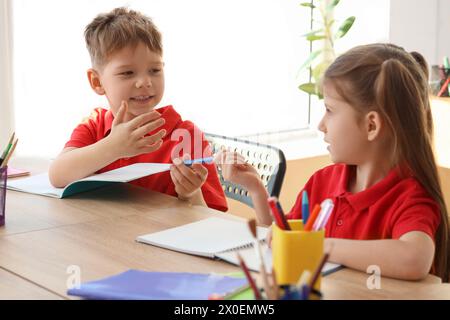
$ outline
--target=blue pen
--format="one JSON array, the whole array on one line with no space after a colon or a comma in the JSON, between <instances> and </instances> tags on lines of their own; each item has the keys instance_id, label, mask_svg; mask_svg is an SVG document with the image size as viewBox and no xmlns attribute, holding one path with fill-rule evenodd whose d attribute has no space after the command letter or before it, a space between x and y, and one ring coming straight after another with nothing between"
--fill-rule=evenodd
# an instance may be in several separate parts
<instances>
[{"instance_id":1,"label":"blue pen","mask_svg":"<svg viewBox=\"0 0 450 320\"><path fill-rule=\"evenodd\" d=\"M304 190L302 194L302 215L303 223L305 226L309 217L310 212L309 211L309 204L308 195L306 190Z\"/></svg>"},{"instance_id":2,"label":"blue pen","mask_svg":"<svg viewBox=\"0 0 450 320\"><path fill-rule=\"evenodd\" d=\"M190 166L195 163L208 164L212 163L213 161L213 157L209 157L205 158L202 158L190 160L185 160L183 161L186 166Z\"/></svg>"},{"instance_id":3,"label":"blue pen","mask_svg":"<svg viewBox=\"0 0 450 320\"><path fill-rule=\"evenodd\" d=\"M445 55L443 60L444 62L444 68L448 70L445 70L446 74L448 71L449 68L450 70L450 65L449 58L446 56Z\"/></svg>"}]
</instances>

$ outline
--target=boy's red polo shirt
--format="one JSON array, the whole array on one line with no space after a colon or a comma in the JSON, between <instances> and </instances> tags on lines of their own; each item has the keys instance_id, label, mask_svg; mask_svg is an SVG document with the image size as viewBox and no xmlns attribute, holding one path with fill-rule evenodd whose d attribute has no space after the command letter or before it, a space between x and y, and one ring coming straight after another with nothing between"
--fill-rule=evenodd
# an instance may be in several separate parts
<instances>
[{"instance_id":1,"label":"boy's red polo shirt","mask_svg":"<svg viewBox=\"0 0 450 320\"><path fill-rule=\"evenodd\" d=\"M153 134L162 129L166 130L166 135L163 139L163 145L156 151L151 153L138 155L134 157L121 159L115 161L96 172L101 173L132 164L137 163L153 162L160 163L172 163L172 159L171 155L173 151L180 151L180 147L175 148L184 138L190 138L190 154L191 158L204 157L210 156L211 154L208 142L204 139L203 133L191 121L183 121L180 115L176 112L172 106L168 106L156 109L165 120L165 124L161 127L148 134L149 135ZM114 117L111 111L101 108L97 108L92 112L90 117L85 121L77 126L74 130L69 141L65 144L65 148L70 147L81 148L92 144L106 137L110 132ZM208 176L206 181L201 188L204 199L209 207L223 211L227 211L227 204L223 190L218 178L217 170L215 164L207 164L203 165L208 169ZM174 185L170 176L170 172L167 171L138 179L130 183L173 196L177 196ZM172 141L171 138L173 133L177 141ZM177 133L188 133L189 135L180 135ZM181 151L177 156L183 156ZM185 129L181 130L174 131L177 129Z\"/></svg>"},{"instance_id":2,"label":"boy's red polo shirt","mask_svg":"<svg viewBox=\"0 0 450 320\"><path fill-rule=\"evenodd\" d=\"M355 194L350 193L347 188L349 177L353 172L354 167L342 164L335 164L320 170L311 177L303 189L308 192L310 208L328 198L333 200L335 206L326 227L326 237L363 240L384 239L398 239L404 234L411 231L421 231L426 233L434 240L436 231L440 222L440 210L438 205L428 194L418 181L412 177L401 178L396 169L391 170L385 178L366 190ZM302 215L301 209L302 193L301 191L294 205L287 216L292 219L300 219Z\"/></svg>"}]
</instances>

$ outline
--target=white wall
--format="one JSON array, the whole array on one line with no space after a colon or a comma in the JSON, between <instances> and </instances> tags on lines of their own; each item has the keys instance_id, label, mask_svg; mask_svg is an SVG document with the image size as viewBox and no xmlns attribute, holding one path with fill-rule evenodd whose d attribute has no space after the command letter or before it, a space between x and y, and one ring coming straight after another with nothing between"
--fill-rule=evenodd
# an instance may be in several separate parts
<instances>
[{"instance_id":1,"label":"white wall","mask_svg":"<svg viewBox=\"0 0 450 320\"><path fill-rule=\"evenodd\" d=\"M444 55L450 56L450 0L439 0L437 10L438 8L438 13L437 44L437 60L440 65Z\"/></svg>"},{"instance_id":2,"label":"white wall","mask_svg":"<svg viewBox=\"0 0 450 320\"><path fill-rule=\"evenodd\" d=\"M390 41L402 46L409 51L417 51L423 54L430 65L435 64L442 64L442 59L444 55L450 55L450 40L449 36L450 26L450 1L446 0L391 0L390 9L390 20L389 37Z\"/></svg>"},{"instance_id":3,"label":"white wall","mask_svg":"<svg viewBox=\"0 0 450 320\"><path fill-rule=\"evenodd\" d=\"M389 38L389 14L390 2L396 0L342 0L336 8L335 16L338 20L338 26L346 17L355 16L356 18L355 22L352 28L344 38L338 40L335 42L337 53L342 52L342 50L350 48L358 44L362 45L365 44L377 42L386 42Z\"/></svg>"}]
</instances>

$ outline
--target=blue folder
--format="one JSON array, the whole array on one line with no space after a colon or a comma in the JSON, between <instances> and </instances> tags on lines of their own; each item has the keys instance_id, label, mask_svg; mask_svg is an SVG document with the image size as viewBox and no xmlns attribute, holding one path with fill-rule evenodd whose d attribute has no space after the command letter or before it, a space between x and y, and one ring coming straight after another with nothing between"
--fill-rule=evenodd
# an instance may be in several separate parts
<instances>
[{"instance_id":1,"label":"blue folder","mask_svg":"<svg viewBox=\"0 0 450 320\"><path fill-rule=\"evenodd\" d=\"M68 295L78 296L86 299L113 300L123 299L128 300L202 300L207 299L213 293L222 295L226 295L240 290L244 287L248 285L246 278L237 278L214 274L179 273L161 272L148 272L136 270L129 270L120 274L102 279L81 284L79 288L73 288L68 290Z\"/></svg>"}]
</instances>

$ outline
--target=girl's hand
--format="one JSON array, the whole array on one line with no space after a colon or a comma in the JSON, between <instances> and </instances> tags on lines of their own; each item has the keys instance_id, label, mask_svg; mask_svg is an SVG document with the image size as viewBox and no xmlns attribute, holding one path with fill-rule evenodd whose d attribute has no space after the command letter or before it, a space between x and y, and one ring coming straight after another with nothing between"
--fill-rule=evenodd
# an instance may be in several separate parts
<instances>
[{"instance_id":1,"label":"girl's hand","mask_svg":"<svg viewBox=\"0 0 450 320\"><path fill-rule=\"evenodd\" d=\"M206 167L199 163L195 163L189 167L185 165L181 159L177 158L173 160L174 165L172 165L170 169L170 173L172 180L175 185L175 190L177 193L179 198L183 200L189 200L194 197L201 196L201 188L206 180L208 175L208 171ZM184 156L182 160L188 160L190 156Z\"/></svg>"},{"instance_id":2,"label":"girl's hand","mask_svg":"<svg viewBox=\"0 0 450 320\"><path fill-rule=\"evenodd\" d=\"M244 157L240 154L236 152L222 150L218 153L217 153L214 160L216 164L222 172L223 178L237 184L241 185L246 188L250 192L256 190L262 183L259 175L256 169L251 165L246 162Z\"/></svg>"},{"instance_id":3,"label":"girl's hand","mask_svg":"<svg viewBox=\"0 0 450 320\"><path fill-rule=\"evenodd\" d=\"M156 110L148 113L143 114L127 122L125 122L124 118L128 108L127 101L123 101L116 116L112 124L111 133L107 138L114 153L116 159L135 156L141 154L153 152L159 149L163 143L162 139L166 134L166 130L160 130L155 134L148 136L144 136L162 125L166 122Z\"/></svg>"}]
</instances>

